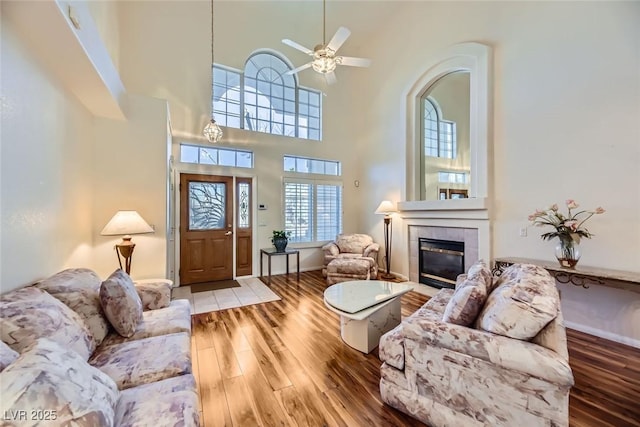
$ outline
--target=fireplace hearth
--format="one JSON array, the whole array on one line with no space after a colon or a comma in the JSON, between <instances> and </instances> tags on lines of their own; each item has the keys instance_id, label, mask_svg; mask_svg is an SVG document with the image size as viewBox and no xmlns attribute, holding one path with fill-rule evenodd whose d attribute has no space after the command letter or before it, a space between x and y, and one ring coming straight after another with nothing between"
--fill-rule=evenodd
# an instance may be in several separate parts
<instances>
[{"instance_id":1,"label":"fireplace hearth","mask_svg":"<svg viewBox=\"0 0 640 427\"><path fill-rule=\"evenodd\" d=\"M457 276L465 272L465 255L464 257L465 246L465 242L436 239L419 238L419 282L431 286L439 288L454 288Z\"/></svg>"}]
</instances>

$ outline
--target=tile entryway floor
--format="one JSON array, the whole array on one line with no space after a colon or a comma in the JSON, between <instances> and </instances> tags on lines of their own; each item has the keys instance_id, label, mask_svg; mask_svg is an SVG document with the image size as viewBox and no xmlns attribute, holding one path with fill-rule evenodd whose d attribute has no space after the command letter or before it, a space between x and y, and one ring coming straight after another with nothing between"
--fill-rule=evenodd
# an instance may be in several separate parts
<instances>
[{"instance_id":1,"label":"tile entryway floor","mask_svg":"<svg viewBox=\"0 0 640 427\"><path fill-rule=\"evenodd\" d=\"M263 282L257 278L241 278L237 280L241 287L239 287L202 292L191 293L190 286L183 286L172 289L172 299L188 299L191 304L191 310L192 314L197 314L214 311L280 300L281 298L268 287Z\"/></svg>"}]
</instances>

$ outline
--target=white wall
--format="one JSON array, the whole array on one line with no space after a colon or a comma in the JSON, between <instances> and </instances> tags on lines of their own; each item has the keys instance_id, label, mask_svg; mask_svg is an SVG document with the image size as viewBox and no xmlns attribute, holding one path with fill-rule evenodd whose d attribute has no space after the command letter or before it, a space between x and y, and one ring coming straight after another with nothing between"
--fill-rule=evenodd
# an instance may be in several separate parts
<instances>
[{"instance_id":1,"label":"white wall","mask_svg":"<svg viewBox=\"0 0 640 427\"><path fill-rule=\"evenodd\" d=\"M68 96L57 81L53 79L16 34L12 23L3 16L1 30L1 103L1 192L0 197L1 239L2 243L0 292L24 286L66 267L77 266L89 266L91 262L92 225L91 184L87 179L91 164L92 118L74 98Z\"/></svg>"},{"instance_id":2,"label":"white wall","mask_svg":"<svg viewBox=\"0 0 640 427\"><path fill-rule=\"evenodd\" d=\"M136 209L157 229L154 234L135 237L136 247L132 273L135 278L162 277L166 276L166 231L167 171L169 148L168 110L166 101L140 96L128 95L126 108L127 120L113 120L93 117L52 71L50 66L25 39L24 32L15 31L14 22L2 16L2 63L1 194L2 242L0 291L4 291L27 285L67 267L89 267L105 278L117 265L113 246L120 238L100 236L99 232L118 209ZM75 72L71 64L68 73Z\"/></svg>"},{"instance_id":3,"label":"white wall","mask_svg":"<svg viewBox=\"0 0 640 427\"><path fill-rule=\"evenodd\" d=\"M362 220L373 228L380 220L368 213L382 197L403 200L405 160L404 136L406 131L404 112L406 91L418 78L436 53L460 42L477 41L494 46L494 115L493 124L494 200L492 214L493 256L518 256L553 260L553 244L539 239L540 229L529 229L529 237L518 238L518 229L527 225L527 215L535 209L574 198L587 208L604 207L608 212L593 219L587 224L596 237L584 241L581 264L640 272L640 78L640 2L579 3L541 2L426 2L404 7L364 54L373 58L373 66L364 77L347 81L355 90L370 95L359 100L371 121L358 132L360 152L365 153L364 162L370 164L371 196L362 205ZM566 320L574 324L587 326L623 340L639 340L640 332L633 323L637 317L640 294L628 292L621 298L615 290L574 290L562 294ZM397 237L394 241L393 270L408 276L408 244ZM396 232L404 227L399 219L393 222ZM603 323L595 320L602 317L619 320ZM584 315L598 311L599 316Z\"/></svg>"},{"instance_id":4,"label":"white wall","mask_svg":"<svg viewBox=\"0 0 640 427\"><path fill-rule=\"evenodd\" d=\"M100 236L100 231L118 210L137 210L144 219L156 229L153 234L133 235L133 241L136 245L132 263L131 276L135 279L166 277L166 239L167 233L166 218L169 145L167 138L168 109L166 101L137 95L129 95L127 105L127 121L95 119L93 146L93 166L91 172L93 195L92 231L94 243L94 268L101 277L107 277L118 265L113 246L121 240L118 236Z\"/></svg>"}]
</instances>

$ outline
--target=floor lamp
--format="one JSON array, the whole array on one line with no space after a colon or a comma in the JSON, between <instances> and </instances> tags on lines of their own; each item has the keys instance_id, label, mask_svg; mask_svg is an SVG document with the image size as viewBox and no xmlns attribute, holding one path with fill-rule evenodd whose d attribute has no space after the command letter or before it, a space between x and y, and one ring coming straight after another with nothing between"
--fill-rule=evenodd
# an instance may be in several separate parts
<instances>
[{"instance_id":1,"label":"floor lamp","mask_svg":"<svg viewBox=\"0 0 640 427\"><path fill-rule=\"evenodd\" d=\"M141 217L137 211L118 211L102 230L100 235L123 235L121 243L115 245L116 254L118 258L119 265L121 269L123 268L121 258L124 258L125 267L124 269L127 274L130 274L133 250L136 244L131 241L131 234L142 234L154 232L154 229Z\"/></svg>"},{"instance_id":2,"label":"floor lamp","mask_svg":"<svg viewBox=\"0 0 640 427\"><path fill-rule=\"evenodd\" d=\"M391 214L397 211L392 202L386 200L381 202L375 212L377 214L384 215L384 229L385 251L386 271L380 275L384 279L395 279L394 275L390 273L391 255L392 234L391 219Z\"/></svg>"}]
</instances>

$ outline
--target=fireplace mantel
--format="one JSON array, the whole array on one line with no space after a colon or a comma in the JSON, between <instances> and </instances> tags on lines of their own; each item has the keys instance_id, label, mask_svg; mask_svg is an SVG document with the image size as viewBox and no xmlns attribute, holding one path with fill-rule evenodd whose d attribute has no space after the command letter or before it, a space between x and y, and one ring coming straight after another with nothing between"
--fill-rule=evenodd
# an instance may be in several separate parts
<instances>
[{"instance_id":1,"label":"fireplace mantel","mask_svg":"<svg viewBox=\"0 0 640 427\"><path fill-rule=\"evenodd\" d=\"M404 212L431 211L460 211L475 210L488 211L489 207L489 200L486 198L466 198L458 199L436 200L404 201L397 204L399 211Z\"/></svg>"},{"instance_id":2,"label":"fireplace mantel","mask_svg":"<svg viewBox=\"0 0 640 427\"><path fill-rule=\"evenodd\" d=\"M407 261L410 280L418 282L418 238L427 237L465 242L465 253L468 254L468 259L465 255L465 271L469 267L467 260L472 262L478 259L484 259L487 263L491 263L491 226L487 199L456 199L458 200L430 201L402 202L398 203L398 213L403 223L403 233L408 246L407 250L408 254Z\"/></svg>"}]
</instances>

